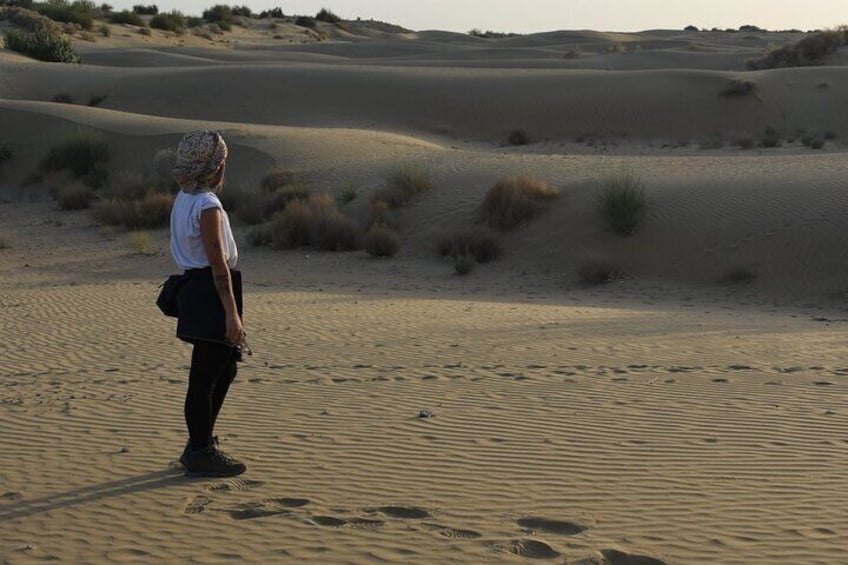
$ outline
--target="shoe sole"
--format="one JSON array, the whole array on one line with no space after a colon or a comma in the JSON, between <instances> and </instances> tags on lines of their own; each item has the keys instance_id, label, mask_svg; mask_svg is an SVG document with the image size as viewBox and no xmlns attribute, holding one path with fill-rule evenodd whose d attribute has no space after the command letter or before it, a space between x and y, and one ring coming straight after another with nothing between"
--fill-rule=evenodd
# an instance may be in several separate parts
<instances>
[{"instance_id":1,"label":"shoe sole","mask_svg":"<svg viewBox=\"0 0 848 565\"><path fill-rule=\"evenodd\" d=\"M186 470L185 475L187 477L196 478L200 477L215 478L224 478L237 476L242 474L246 472L246 468L238 471L226 472L202 471L192 471Z\"/></svg>"}]
</instances>

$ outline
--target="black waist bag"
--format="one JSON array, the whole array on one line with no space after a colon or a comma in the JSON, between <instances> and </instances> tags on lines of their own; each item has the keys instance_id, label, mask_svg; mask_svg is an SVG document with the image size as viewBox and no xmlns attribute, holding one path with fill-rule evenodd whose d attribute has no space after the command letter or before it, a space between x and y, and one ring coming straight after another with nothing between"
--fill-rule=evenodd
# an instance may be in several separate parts
<instances>
[{"instance_id":1,"label":"black waist bag","mask_svg":"<svg viewBox=\"0 0 848 565\"><path fill-rule=\"evenodd\" d=\"M180 339L192 343L199 341L210 341L226 344L226 326L225 313L217 290L210 267L187 270L177 296L177 308L178 314L177 335ZM239 315L243 314L242 281L240 270L230 270L234 297Z\"/></svg>"},{"instance_id":2,"label":"black waist bag","mask_svg":"<svg viewBox=\"0 0 848 565\"><path fill-rule=\"evenodd\" d=\"M161 286L161 290L156 300L156 304L164 315L171 317L178 317L178 297L180 289L185 281L185 274L177 274L175 275L170 275Z\"/></svg>"}]
</instances>

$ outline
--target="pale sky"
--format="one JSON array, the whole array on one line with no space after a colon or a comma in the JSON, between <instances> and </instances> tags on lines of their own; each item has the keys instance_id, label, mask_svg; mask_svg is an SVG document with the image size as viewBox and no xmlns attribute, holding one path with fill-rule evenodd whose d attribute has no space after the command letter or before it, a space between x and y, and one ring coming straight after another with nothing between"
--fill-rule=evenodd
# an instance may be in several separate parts
<instances>
[{"instance_id":1,"label":"pale sky","mask_svg":"<svg viewBox=\"0 0 848 565\"><path fill-rule=\"evenodd\" d=\"M285 14L314 15L323 6L346 19L371 18L397 24L415 30L434 29L463 32L474 28L504 32L526 33L543 31L588 29L600 31L640 31L650 29L681 29L689 24L704 28L737 28L741 25L749 24L772 30L797 28L803 30L829 28L848 23L848 0L815 0L811 2L792 0L282 0L239 0L235 2L223 2L219 0L112 0L111 4L117 9L129 8L135 4L157 4L162 11L178 9L188 14L198 15L206 8L217 3L247 5L255 12L279 6Z\"/></svg>"}]
</instances>

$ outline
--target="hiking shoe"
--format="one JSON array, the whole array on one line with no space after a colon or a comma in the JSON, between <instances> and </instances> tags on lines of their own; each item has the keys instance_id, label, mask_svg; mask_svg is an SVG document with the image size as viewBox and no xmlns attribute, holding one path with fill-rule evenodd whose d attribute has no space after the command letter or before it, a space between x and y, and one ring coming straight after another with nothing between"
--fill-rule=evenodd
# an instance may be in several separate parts
<instances>
[{"instance_id":1,"label":"hiking shoe","mask_svg":"<svg viewBox=\"0 0 848 565\"><path fill-rule=\"evenodd\" d=\"M190 451L186 459L185 465L186 469L186 476L193 477L228 477L240 475L246 471L246 465L236 460L230 456L220 451L213 444L205 449L194 451Z\"/></svg>"},{"instance_id":2,"label":"hiking shoe","mask_svg":"<svg viewBox=\"0 0 848 565\"><path fill-rule=\"evenodd\" d=\"M191 449L190 442L187 441L185 448L178 460L183 467L187 467L187 463L188 459ZM210 445L216 447L219 445L218 436L212 436Z\"/></svg>"}]
</instances>

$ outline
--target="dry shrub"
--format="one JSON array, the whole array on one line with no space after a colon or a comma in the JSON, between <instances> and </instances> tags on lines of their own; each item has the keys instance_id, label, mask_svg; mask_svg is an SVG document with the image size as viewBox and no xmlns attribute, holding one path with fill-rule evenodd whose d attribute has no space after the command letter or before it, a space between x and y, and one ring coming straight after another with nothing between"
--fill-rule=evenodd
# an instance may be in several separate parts
<instances>
[{"instance_id":1,"label":"dry shrub","mask_svg":"<svg viewBox=\"0 0 848 565\"><path fill-rule=\"evenodd\" d=\"M356 223L338 210L332 196L328 194L317 194L311 196L308 202L297 200L292 201L280 212L275 215L270 224L270 243L274 248L290 249L302 246L312 246L317 249L331 251L347 251L361 248L361 232Z\"/></svg>"},{"instance_id":2,"label":"dry shrub","mask_svg":"<svg viewBox=\"0 0 848 565\"><path fill-rule=\"evenodd\" d=\"M110 155L110 149L108 141L99 134L81 130L75 133L61 144L52 148L42 163L42 170L49 172L70 169L76 177L83 177L92 173L99 167L104 166L108 162Z\"/></svg>"},{"instance_id":3,"label":"dry shrub","mask_svg":"<svg viewBox=\"0 0 848 565\"><path fill-rule=\"evenodd\" d=\"M55 197L61 210L80 210L89 208L94 192L92 188L80 182L73 182L58 189Z\"/></svg>"},{"instance_id":4,"label":"dry shrub","mask_svg":"<svg viewBox=\"0 0 848 565\"><path fill-rule=\"evenodd\" d=\"M293 172L281 169L275 169L260 181L260 188L265 191L271 192L290 185L294 182L295 176Z\"/></svg>"},{"instance_id":5,"label":"dry shrub","mask_svg":"<svg viewBox=\"0 0 848 565\"><path fill-rule=\"evenodd\" d=\"M273 225L270 221L263 224L255 226L247 233L247 239L249 244L256 247L269 246L273 245Z\"/></svg>"},{"instance_id":6,"label":"dry shrub","mask_svg":"<svg viewBox=\"0 0 848 565\"><path fill-rule=\"evenodd\" d=\"M141 200L135 200L120 198L109 198L99 202L94 208L94 216L98 222L108 225L119 225L132 230L166 227L169 223L170 213L174 198L173 195L150 190Z\"/></svg>"},{"instance_id":7,"label":"dry shrub","mask_svg":"<svg viewBox=\"0 0 848 565\"><path fill-rule=\"evenodd\" d=\"M222 202L227 209L235 211L241 220L249 225L256 225L266 222L276 213L285 208L291 200L285 195L280 193L271 193L252 191L234 190L229 188L221 192Z\"/></svg>"},{"instance_id":8,"label":"dry shrub","mask_svg":"<svg viewBox=\"0 0 848 565\"><path fill-rule=\"evenodd\" d=\"M752 96L756 95L757 88L756 84L752 81L744 79L732 79L720 93L724 97L743 97L751 95Z\"/></svg>"},{"instance_id":9,"label":"dry shrub","mask_svg":"<svg viewBox=\"0 0 848 565\"><path fill-rule=\"evenodd\" d=\"M558 198L558 191L545 182L528 176L500 179L486 194L479 210L479 215L482 221L493 228L501 230L509 230L527 222L541 212L545 202Z\"/></svg>"},{"instance_id":10,"label":"dry shrub","mask_svg":"<svg viewBox=\"0 0 848 565\"><path fill-rule=\"evenodd\" d=\"M395 223L391 217L391 213L389 205L385 201L377 199L372 199L370 206L370 216L368 221L368 225L381 225L392 228L396 228Z\"/></svg>"},{"instance_id":11,"label":"dry shrub","mask_svg":"<svg viewBox=\"0 0 848 565\"><path fill-rule=\"evenodd\" d=\"M418 167L406 167L397 169L388 176L385 187L376 191L372 196L372 202L381 201L386 203L389 208L397 208L403 206L416 195L432 189L432 183L429 173L426 169Z\"/></svg>"},{"instance_id":12,"label":"dry shrub","mask_svg":"<svg viewBox=\"0 0 848 565\"><path fill-rule=\"evenodd\" d=\"M459 256L470 255L479 263L487 263L497 259L503 254L503 247L501 241L496 235L486 231L471 231L445 237L438 243L438 251L441 256L455 258Z\"/></svg>"},{"instance_id":13,"label":"dry shrub","mask_svg":"<svg viewBox=\"0 0 848 565\"><path fill-rule=\"evenodd\" d=\"M151 183L145 179L138 173L130 171L121 171L112 176L110 181L104 189L102 196L105 198L111 198L127 200L142 200L151 189Z\"/></svg>"},{"instance_id":14,"label":"dry shrub","mask_svg":"<svg viewBox=\"0 0 848 565\"><path fill-rule=\"evenodd\" d=\"M516 129L511 132L508 136L507 140L510 145L517 146L521 146L530 144L531 140L529 135L526 130L522 129Z\"/></svg>"},{"instance_id":15,"label":"dry shrub","mask_svg":"<svg viewBox=\"0 0 848 565\"><path fill-rule=\"evenodd\" d=\"M768 126L765 131L762 139L760 145L766 148L772 148L780 146L780 135L778 131L772 126Z\"/></svg>"},{"instance_id":16,"label":"dry shrub","mask_svg":"<svg viewBox=\"0 0 848 565\"><path fill-rule=\"evenodd\" d=\"M362 247L362 235L359 226L351 219L334 208L319 208L314 215L312 230L312 246L318 249L326 251L352 251Z\"/></svg>"},{"instance_id":17,"label":"dry shrub","mask_svg":"<svg viewBox=\"0 0 848 565\"><path fill-rule=\"evenodd\" d=\"M159 188L176 191L179 187L171 174L177 163L177 153L175 149L171 148L165 148L156 152L151 163L150 169L150 173L153 180Z\"/></svg>"},{"instance_id":18,"label":"dry shrub","mask_svg":"<svg viewBox=\"0 0 848 565\"><path fill-rule=\"evenodd\" d=\"M741 266L732 269L721 278L720 282L731 285L746 284L753 282L757 277L757 273L748 267Z\"/></svg>"},{"instance_id":19,"label":"dry shrub","mask_svg":"<svg viewBox=\"0 0 848 565\"><path fill-rule=\"evenodd\" d=\"M364 245L366 252L370 255L376 257L387 257L394 256L400 249L400 241L396 232L385 225L375 224L369 230L365 236Z\"/></svg>"},{"instance_id":20,"label":"dry shrub","mask_svg":"<svg viewBox=\"0 0 848 565\"><path fill-rule=\"evenodd\" d=\"M10 239L5 233L1 232L0 233L0 250L7 249L11 247L11 244Z\"/></svg>"},{"instance_id":21,"label":"dry shrub","mask_svg":"<svg viewBox=\"0 0 848 565\"><path fill-rule=\"evenodd\" d=\"M310 244L310 234L313 217L312 210L308 204L300 201L296 201L291 203L282 211L275 215L271 223L271 246L280 249L290 249Z\"/></svg>"},{"instance_id":22,"label":"dry shrub","mask_svg":"<svg viewBox=\"0 0 848 565\"><path fill-rule=\"evenodd\" d=\"M611 263L604 261L589 261L580 266L578 270L578 277L581 283L588 285L595 285L604 284L623 279L626 276L622 270Z\"/></svg>"}]
</instances>

